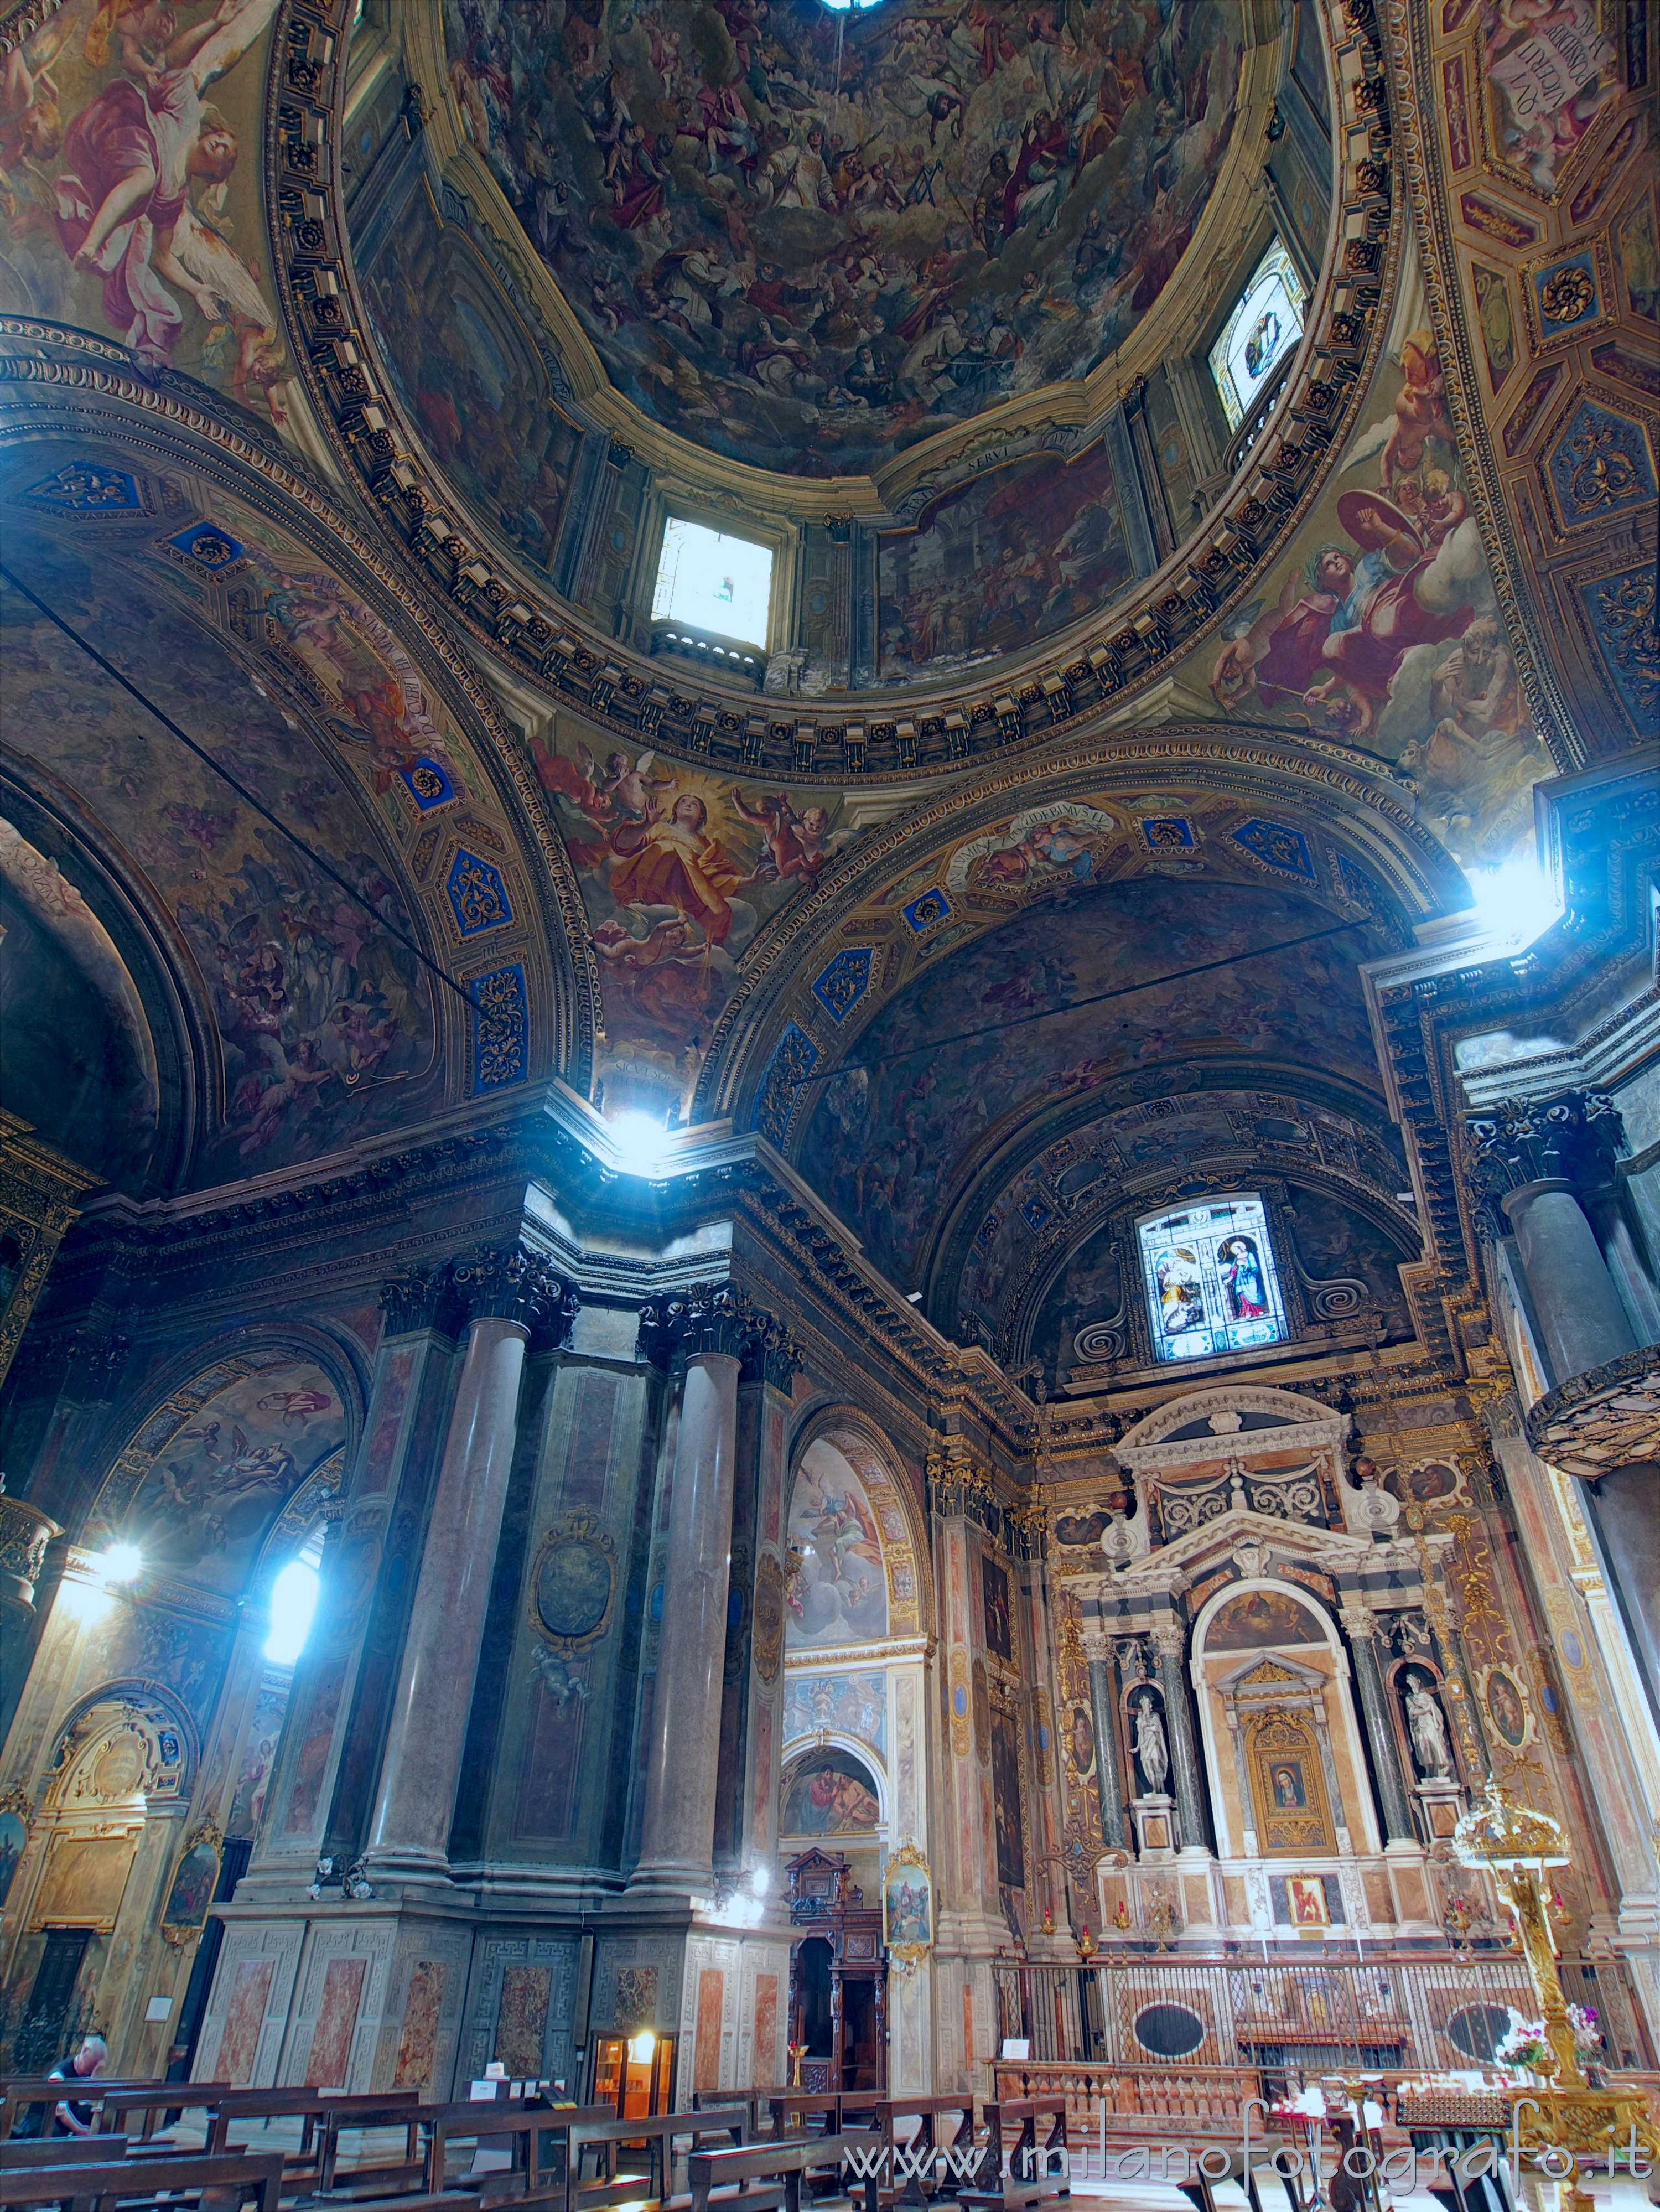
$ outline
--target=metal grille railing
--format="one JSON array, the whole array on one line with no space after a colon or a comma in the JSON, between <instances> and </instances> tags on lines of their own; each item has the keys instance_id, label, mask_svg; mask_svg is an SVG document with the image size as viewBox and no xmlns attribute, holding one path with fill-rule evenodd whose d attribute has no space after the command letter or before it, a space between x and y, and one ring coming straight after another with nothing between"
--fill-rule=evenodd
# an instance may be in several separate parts
<instances>
[{"instance_id":1,"label":"metal grille railing","mask_svg":"<svg viewBox=\"0 0 1660 2212\"><path fill-rule=\"evenodd\" d=\"M1001 2035L1028 2039L1033 2063L1256 2069L1274 2082L1341 2069L1448 2071L1491 2064L1496 2045L1512 2026L1538 2012L1526 1967L1515 1954L1467 1953L1437 1958L1350 1962L1192 1962L1154 1958L1085 1967L1000 1965L997 1970ZM1605 2063L1617 2069L1653 2069L1655 2053L1622 1960L1563 1960L1560 1970L1566 1998L1594 2010L1603 2033Z\"/></svg>"}]
</instances>

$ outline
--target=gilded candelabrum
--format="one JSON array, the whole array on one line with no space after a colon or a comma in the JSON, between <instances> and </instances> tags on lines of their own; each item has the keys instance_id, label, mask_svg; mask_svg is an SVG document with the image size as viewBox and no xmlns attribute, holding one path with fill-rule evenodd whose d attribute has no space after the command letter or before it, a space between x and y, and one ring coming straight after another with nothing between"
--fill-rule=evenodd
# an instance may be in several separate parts
<instances>
[{"instance_id":1,"label":"gilded candelabrum","mask_svg":"<svg viewBox=\"0 0 1660 2212\"><path fill-rule=\"evenodd\" d=\"M1461 1818L1454 1832L1454 1849L1462 1865L1488 1871L1514 1917L1520 1947L1534 1984L1551 2059L1531 2069L1548 2076L1542 2086L1512 2085L1501 2092L1511 2105L1511 2138L1523 2154L1542 2159L1541 2169L1565 2183L1564 2203L1576 2212L1591 2212L1591 2194L1577 2185L1579 2166L1608 2167L1610 2156L1660 2161L1660 2134L1651 2122L1642 2094L1590 2087L1585 2079L1557 1968L1549 1917L1548 1869L1568 1866L1570 1858L1560 1828L1551 1817L1515 1803L1491 1780L1482 1799ZM1569 2154L1575 2161L1572 2172L1563 2171Z\"/></svg>"}]
</instances>

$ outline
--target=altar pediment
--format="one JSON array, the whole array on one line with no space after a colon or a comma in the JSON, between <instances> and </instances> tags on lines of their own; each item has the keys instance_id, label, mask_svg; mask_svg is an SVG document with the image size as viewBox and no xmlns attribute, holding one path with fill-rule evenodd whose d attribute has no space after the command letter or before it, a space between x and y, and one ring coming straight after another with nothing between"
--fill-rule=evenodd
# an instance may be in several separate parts
<instances>
[{"instance_id":1,"label":"altar pediment","mask_svg":"<svg viewBox=\"0 0 1660 2212\"><path fill-rule=\"evenodd\" d=\"M1226 1455L1244 1460L1288 1450L1330 1452L1335 1462L1350 1427L1350 1417L1295 1393L1236 1384L1187 1393L1169 1401L1134 1426L1113 1448L1120 1463L1136 1473Z\"/></svg>"}]
</instances>

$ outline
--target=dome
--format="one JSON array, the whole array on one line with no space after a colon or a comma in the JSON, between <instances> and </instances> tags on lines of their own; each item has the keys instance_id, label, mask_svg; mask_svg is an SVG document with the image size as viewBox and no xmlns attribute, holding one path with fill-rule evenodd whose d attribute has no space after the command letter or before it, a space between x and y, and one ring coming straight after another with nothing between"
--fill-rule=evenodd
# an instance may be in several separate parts
<instances>
[{"instance_id":1,"label":"dome","mask_svg":"<svg viewBox=\"0 0 1660 2212\"><path fill-rule=\"evenodd\" d=\"M562 15L515 0L448 0L444 20L448 85L470 142L484 158L613 386L649 420L706 453L809 479L866 472L933 434L1091 372L1125 346L1169 287L1211 199L1239 121L1243 11L1220 0L1181 0L1171 9L984 0L958 10L889 3L838 12L817 0L665 0L633 10L573 3Z\"/></svg>"}]
</instances>

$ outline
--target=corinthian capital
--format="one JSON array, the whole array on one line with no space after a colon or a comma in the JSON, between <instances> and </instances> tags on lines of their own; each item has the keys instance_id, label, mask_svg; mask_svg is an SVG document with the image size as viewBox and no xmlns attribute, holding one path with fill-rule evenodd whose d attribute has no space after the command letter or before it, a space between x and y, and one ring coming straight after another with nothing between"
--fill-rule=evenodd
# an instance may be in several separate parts
<instances>
[{"instance_id":1,"label":"corinthian capital","mask_svg":"<svg viewBox=\"0 0 1660 2212\"><path fill-rule=\"evenodd\" d=\"M553 1323L562 1341L580 1305L576 1292L539 1255L516 1243L500 1246L483 1245L466 1258L453 1261L447 1272L446 1288L449 1302L466 1321L486 1317L505 1318L529 1328Z\"/></svg>"},{"instance_id":2,"label":"corinthian capital","mask_svg":"<svg viewBox=\"0 0 1660 2212\"><path fill-rule=\"evenodd\" d=\"M763 1380L784 1390L802 1364L800 1351L786 1323L757 1306L731 1281L694 1285L648 1302L641 1310L639 1339L642 1353L658 1363L683 1364L700 1356L713 1354L735 1357L744 1363L745 1380Z\"/></svg>"}]
</instances>

